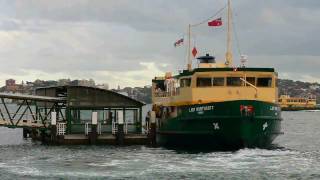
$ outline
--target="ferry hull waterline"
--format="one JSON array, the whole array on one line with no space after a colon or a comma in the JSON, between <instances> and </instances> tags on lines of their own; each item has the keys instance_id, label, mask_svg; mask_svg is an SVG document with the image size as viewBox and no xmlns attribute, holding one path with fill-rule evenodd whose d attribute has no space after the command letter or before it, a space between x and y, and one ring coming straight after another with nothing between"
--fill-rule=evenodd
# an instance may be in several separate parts
<instances>
[{"instance_id":1,"label":"ferry hull waterline","mask_svg":"<svg viewBox=\"0 0 320 180\"><path fill-rule=\"evenodd\" d=\"M252 148L257 147L264 148L270 146L272 142L281 132L281 114L280 107L275 104L258 101L238 100L239 101L234 101L187 106L178 107L182 113L175 118L164 120L159 124L159 128L157 136L157 144L164 146L169 146L211 148L224 150L235 149L246 147ZM254 109L247 110L243 107L254 107Z\"/></svg>"}]
</instances>

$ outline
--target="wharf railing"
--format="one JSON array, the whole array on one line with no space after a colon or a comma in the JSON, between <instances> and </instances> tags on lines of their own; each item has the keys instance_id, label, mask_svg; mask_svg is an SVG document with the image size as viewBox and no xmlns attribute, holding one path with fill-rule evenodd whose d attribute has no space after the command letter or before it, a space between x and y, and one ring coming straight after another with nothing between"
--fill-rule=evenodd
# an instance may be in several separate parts
<instances>
[{"instance_id":1,"label":"wharf railing","mask_svg":"<svg viewBox=\"0 0 320 180\"><path fill-rule=\"evenodd\" d=\"M112 121L112 134L116 134L118 131L118 127L116 122Z\"/></svg>"},{"instance_id":2,"label":"wharf railing","mask_svg":"<svg viewBox=\"0 0 320 180\"><path fill-rule=\"evenodd\" d=\"M91 124L87 123L85 123L85 135L88 135L91 131Z\"/></svg>"},{"instance_id":3,"label":"wharf railing","mask_svg":"<svg viewBox=\"0 0 320 180\"><path fill-rule=\"evenodd\" d=\"M103 124L99 123L97 125L97 132L100 136L102 133L102 125Z\"/></svg>"},{"instance_id":4,"label":"wharf railing","mask_svg":"<svg viewBox=\"0 0 320 180\"><path fill-rule=\"evenodd\" d=\"M66 123L57 123L57 135L65 135L66 131Z\"/></svg>"}]
</instances>

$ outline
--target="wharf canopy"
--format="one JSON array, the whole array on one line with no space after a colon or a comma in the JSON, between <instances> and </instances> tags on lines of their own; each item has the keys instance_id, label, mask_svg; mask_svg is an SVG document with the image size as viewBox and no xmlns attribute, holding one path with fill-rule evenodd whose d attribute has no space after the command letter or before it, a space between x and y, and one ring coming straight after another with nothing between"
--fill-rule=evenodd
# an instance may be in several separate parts
<instances>
[{"instance_id":1,"label":"wharf canopy","mask_svg":"<svg viewBox=\"0 0 320 180\"><path fill-rule=\"evenodd\" d=\"M36 91L36 95L42 96L59 97L65 99L65 103L61 104L61 116L64 117L61 121L66 121L67 125L67 133L83 133L85 128L84 128L86 123L91 123L91 116L92 112L98 112L98 124L100 124L102 133L108 133L112 131L112 124L118 121L117 111L123 112L124 121L128 126L128 132L136 133L141 131L142 113L142 107L144 103L112 91L98 88L82 86L55 86L53 87L38 88ZM39 106L51 106L47 103L44 103Z\"/></svg>"}]
</instances>

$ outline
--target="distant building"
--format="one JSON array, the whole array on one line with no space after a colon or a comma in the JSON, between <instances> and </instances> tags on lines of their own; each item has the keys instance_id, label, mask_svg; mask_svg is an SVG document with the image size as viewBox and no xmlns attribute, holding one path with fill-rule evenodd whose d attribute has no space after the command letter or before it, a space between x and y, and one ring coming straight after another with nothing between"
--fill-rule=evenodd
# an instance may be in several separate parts
<instances>
[{"instance_id":1,"label":"distant building","mask_svg":"<svg viewBox=\"0 0 320 180\"><path fill-rule=\"evenodd\" d=\"M309 88L313 90L315 90L320 89L320 85L314 84L315 85L311 85Z\"/></svg>"},{"instance_id":2,"label":"distant building","mask_svg":"<svg viewBox=\"0 0 320 180\"><path fill-rule=\"evenodd\" d=\"M73 86L79 86L79 80L74 80L70 82L70 85Z\"/></svg>"},{"instance_id":3,"label":"distant building","mask_svg":"<svg viewBox=\"0 0 320 180\"><path fill-rule=\"evenodd\" d=\"M19 86L17 85L15 80L13 79L10 79L6 80L6 82L5 91L10 92L16 92L19 88Z\"/></svg>"},{"instance_id":4,"label":"distant building","mask_svg":"<svg viewBox=\"0 0 320 180\"><path fill-rule=\"evenodd\" d=\"M109 90L109 85L106 83L102 84L99 84L95 86L98 88Z\"/></svg>"},{"instance_id":5,"label":"distant building","mask_svg":"<svg viewBox=\"0 0 320 180\"><path fill-rule=\"evenodd\" d=\"M70 84L71 80L69 79L59 79L58 82L58 86L65 86Z\"/></svg>"},{"instance_id":6,"label":"distant building","mask_svg":"<svg viewBox=\"0 0 320 180\"><path fill-rule=\"evenodd\" d=\"M93 79L87 80L84 79L80 80L74 80L70 82L70 85L73 86L82 86L95 87L95 81Z\"/></svg>"},{"instance_id":7,"label":"distant building","mask_svg":"<svg viewBox=\"0 0 320 180\"><path fill-rule=\"evenodd\" d=\"M6 86L15 86L16 84L14 79L10 79L6 80Z\"/></svg>"}]
</instances>

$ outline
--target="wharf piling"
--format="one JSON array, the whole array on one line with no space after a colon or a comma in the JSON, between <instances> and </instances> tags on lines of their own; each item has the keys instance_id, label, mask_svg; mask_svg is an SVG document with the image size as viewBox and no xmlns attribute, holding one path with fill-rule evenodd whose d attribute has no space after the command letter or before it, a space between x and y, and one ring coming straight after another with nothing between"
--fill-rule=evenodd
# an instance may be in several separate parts
<instances>
[{"instance_id":1,"label":"wharf piling","mask_svg":"<svg viewBox=\"0 0 320 180\"><path fill-rule=\"evenodd\" d=\"M150 122L149 135L150 145L153 147L157 146L156 145L156 116L154 111L151 111L150 114Z\"/></svg>"}]
</instances>

